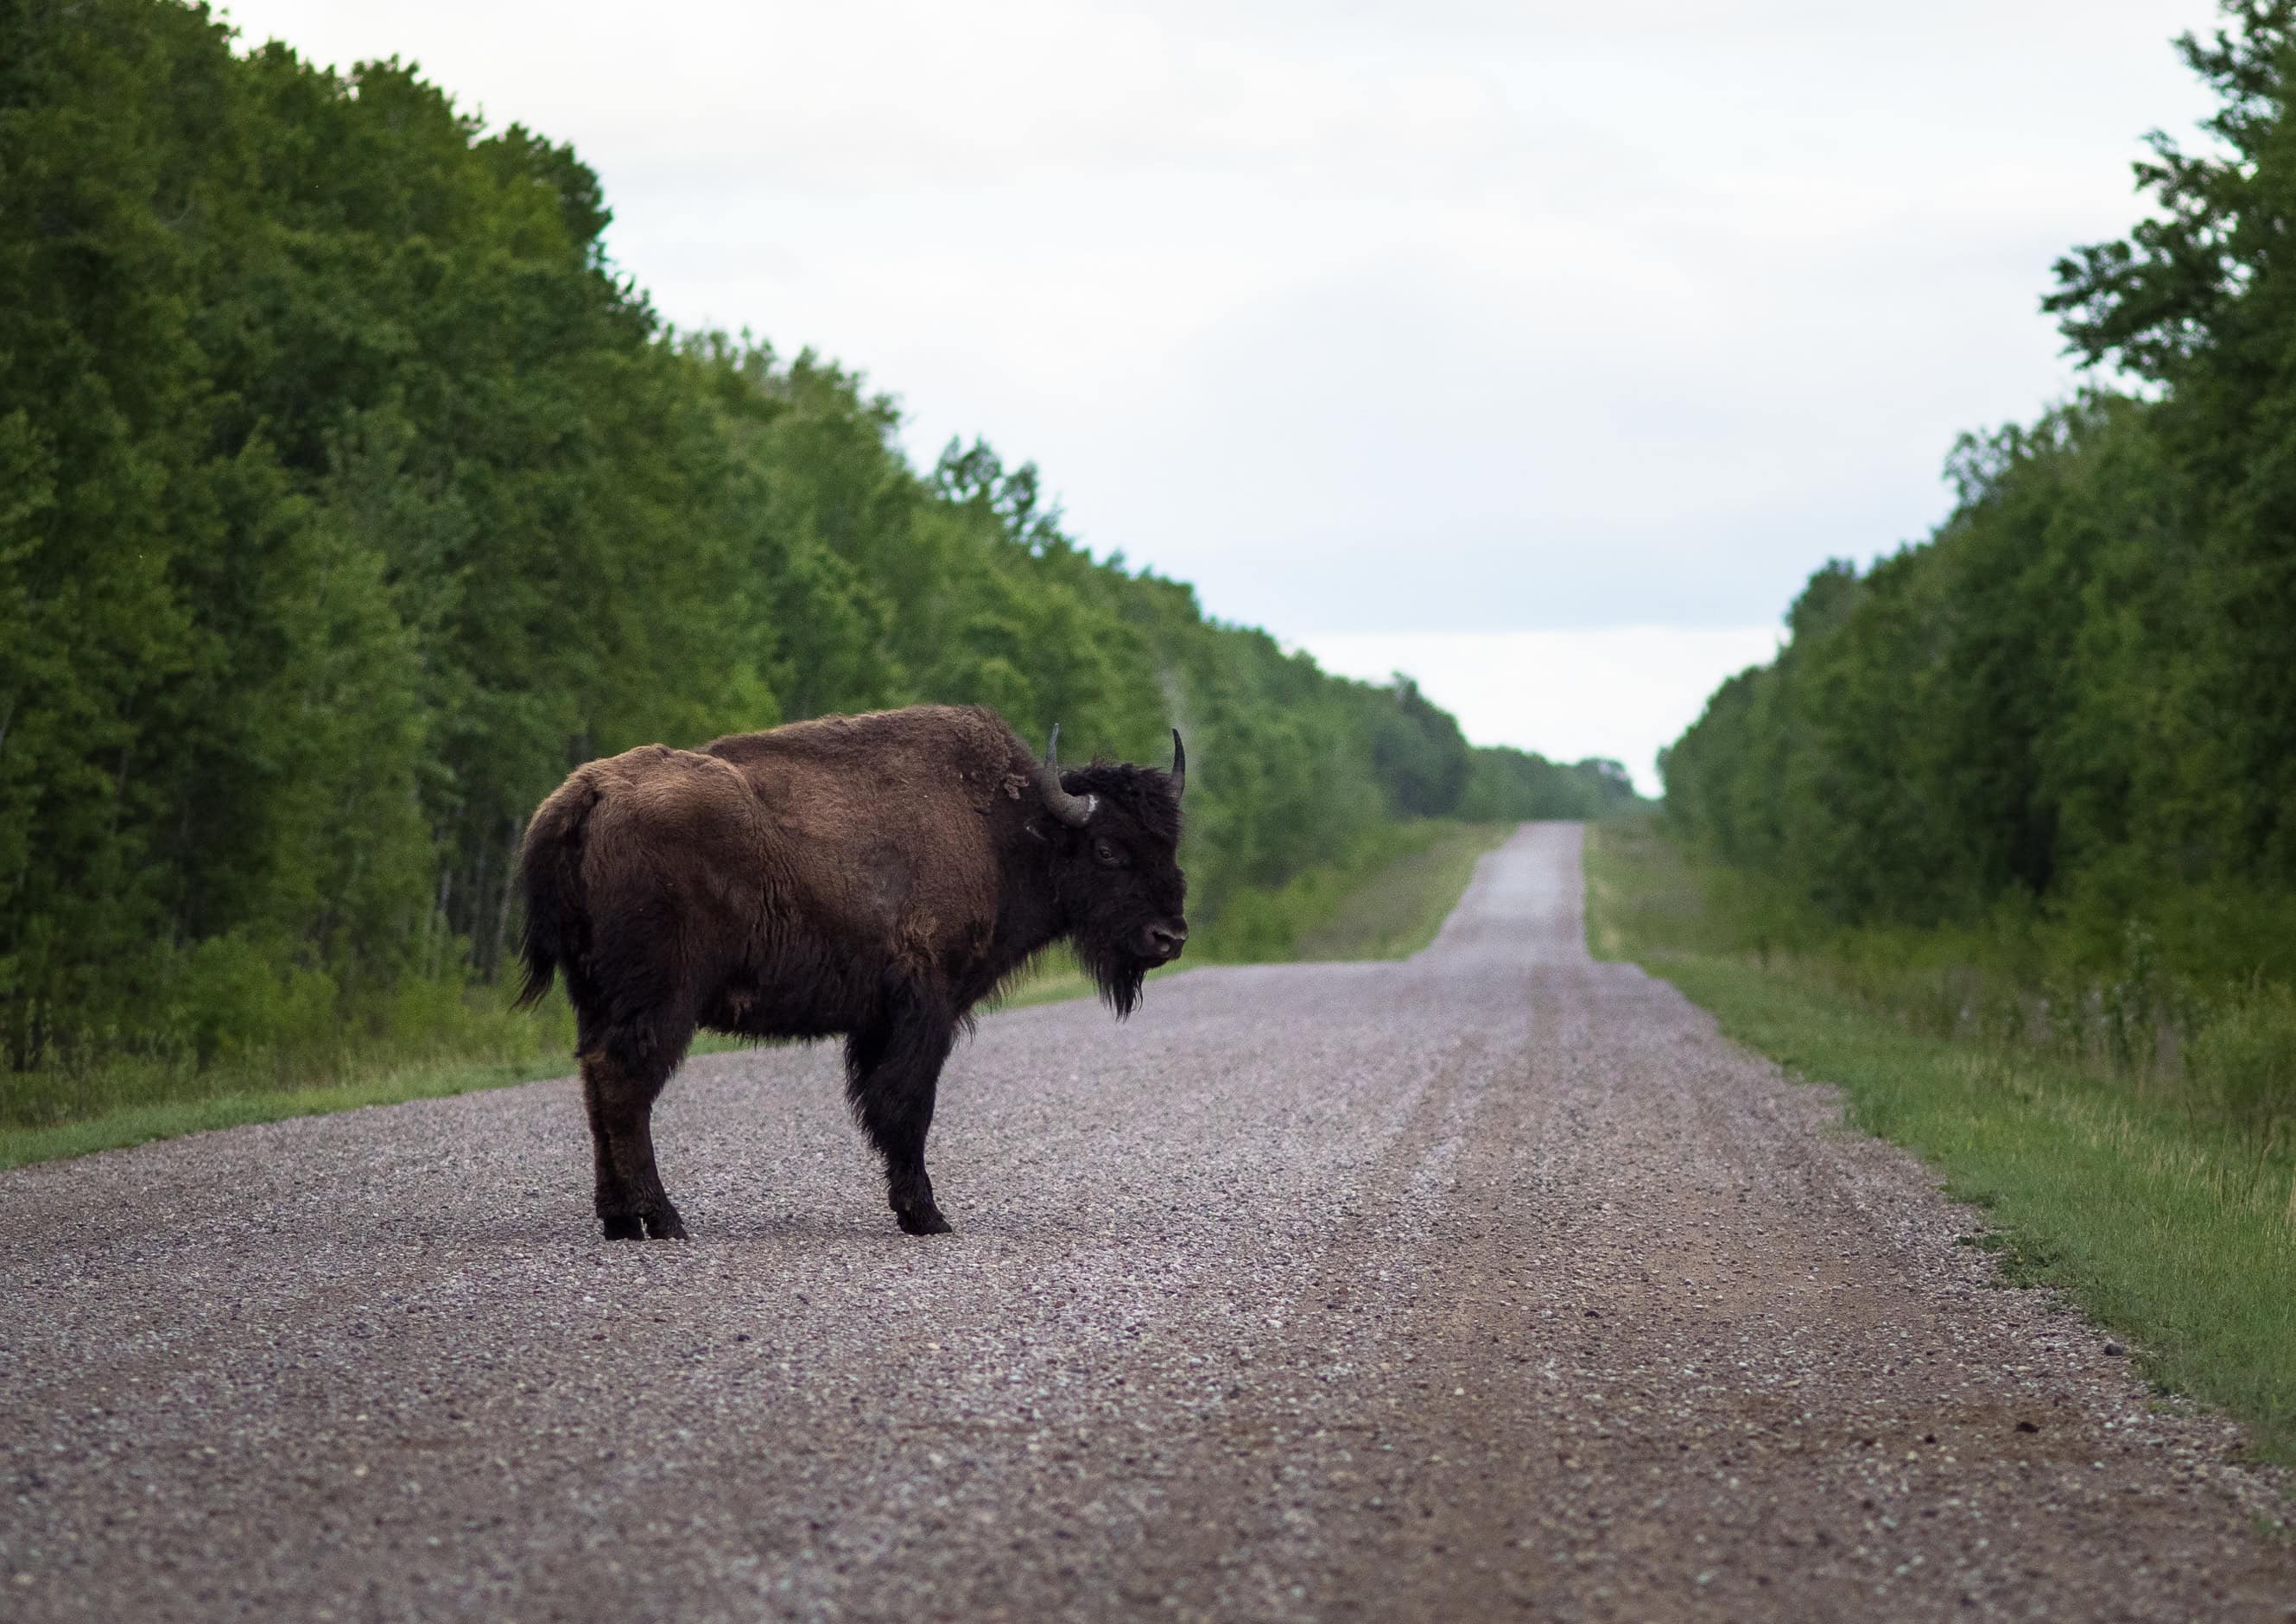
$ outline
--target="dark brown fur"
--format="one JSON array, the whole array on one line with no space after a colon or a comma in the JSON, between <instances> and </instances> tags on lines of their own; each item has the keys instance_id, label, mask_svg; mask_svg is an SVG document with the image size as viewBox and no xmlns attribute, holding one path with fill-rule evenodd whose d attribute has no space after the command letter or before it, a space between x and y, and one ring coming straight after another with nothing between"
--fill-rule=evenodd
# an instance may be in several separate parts
<instances>
[{"instance_id":1,"label":"dark brown fur","mask_svg":"<svg viewBox=\"0 0 2296 1624\"><path fill-rule=\"evenodd\" d=\"M921 707L850 718L829 718L716 741L697 752L650 745L579 767L534 814L521 857L527 976L519 1002L532 1003L562 971L578 1017L578 1050L596 1158L597 1210L609 1237L685 1235L653 1162L650 1109L700 1027L753 1038L846 1038L849 1093L857 1118L885 1161L891 1206L909 1234L945 1232L922 1158L940 1066L973 1006L1052 942L1070 939L1111 1008L1128 1013L1147 969L1177 956L1185 934L1175 783L1154 768L1100 763L1061 775L1069 793L1096 797L1091 818L1074 828L1048 810L1034 756L988 709Z\"/></svg>"}]
</instances>

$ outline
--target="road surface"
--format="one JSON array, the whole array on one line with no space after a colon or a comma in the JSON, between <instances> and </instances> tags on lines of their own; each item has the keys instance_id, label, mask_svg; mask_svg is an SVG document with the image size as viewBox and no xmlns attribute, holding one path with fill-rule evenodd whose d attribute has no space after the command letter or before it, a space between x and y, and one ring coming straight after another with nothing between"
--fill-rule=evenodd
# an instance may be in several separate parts
<instances>
[{"instance_id":1,"label":"road surface","mask_svg":"<svg viewBox=\"0 0 2296 1624\"><path fill-rule=\"evenodd\" d=\"M0 1176L0 1618L325 1620L2142 1618L2296 1617L2296 1554L2257 1530L2272 1490L2226 1463L2237 1435L2210 1417L2158 1415L2103 1335L2042 1293L1994 1289L1961 1212L1902 1154L1841 1130L1835 1099L1731 1046L1669 986L1585 955L1576 827L1534 824L1489 857L1434 947L1407 964L1201 970L1158 981L1127 1027L1085 1002L994 1016L949 1066L931 1163L954 1237L902 1237L841 1103L833 1050L779 1048L699 1060L670 1087L656 1133L690 1244L594 1240L588 1144L570 1081L232 1131Z\"/></svg>"}]
</instances>

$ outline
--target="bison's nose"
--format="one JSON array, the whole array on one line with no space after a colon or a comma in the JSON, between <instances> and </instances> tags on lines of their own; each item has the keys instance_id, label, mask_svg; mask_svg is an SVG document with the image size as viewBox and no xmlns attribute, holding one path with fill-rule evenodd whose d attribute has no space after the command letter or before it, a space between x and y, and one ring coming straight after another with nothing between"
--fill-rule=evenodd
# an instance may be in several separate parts
<instances>
[{"instance_id":1,"label":"bison's nose","mask_svg":"<svg viewBox=\"0 0 2296 1624\"><path fill-rule=\"evenodd\" d=\"M1187 931L1185 924L1177 921L1170 923L1160 923L1147 926L1146 936L1151 956L1163 961L1168 961L1178 956L1186 939Z\"/></svg>"}]
</instances>

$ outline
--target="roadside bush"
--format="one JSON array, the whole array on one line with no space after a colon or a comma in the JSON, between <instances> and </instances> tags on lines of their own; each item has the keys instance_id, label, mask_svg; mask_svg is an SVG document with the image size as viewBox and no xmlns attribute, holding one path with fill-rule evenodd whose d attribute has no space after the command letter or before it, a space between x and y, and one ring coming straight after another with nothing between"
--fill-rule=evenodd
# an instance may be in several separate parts
<instances>
[{"instance_id":1,"label":"roadside bush","mask_svg":"<svg viewBox=\"0 0 2296 1624\"><path fill-rule=\"evenodd\" d=\"M186 1038L198 1068L244 1061L261 1052L323 1050L338 1046L338 988L332 978L316 970L276 967L275 958L239 932L198 943L186 955L172 1026Z\"/></svg>"},{"instance_id":2,"label":"roadside bush","mask_svg":"<svg viewBox=\"0 0 2296 1624\"><path fill-rule=\"evenodd\" d=\"M2186 1066L2194 1084L2234 1120L2269 1129L2296 1116L2296 992L2285 986L2260 986L2208 1021L2188 1046Z\"/></svg>"},{"instance_id":3,"label":"roadside bush","mask_svg":"<svg viewBox=\"0 0 2296 1624\"><path fill-rule=\"evenodd\" d=\"M1449 826L1433 819L1374 825L1341 857L1303 872L1280 886L1243 888L1234 892L1191 950L1196 963L1275 963L1296 956L1301 935L1326 921L1340 904L1374 874L1400 858L1425 849Z\"/></svg>"}]
</instances>

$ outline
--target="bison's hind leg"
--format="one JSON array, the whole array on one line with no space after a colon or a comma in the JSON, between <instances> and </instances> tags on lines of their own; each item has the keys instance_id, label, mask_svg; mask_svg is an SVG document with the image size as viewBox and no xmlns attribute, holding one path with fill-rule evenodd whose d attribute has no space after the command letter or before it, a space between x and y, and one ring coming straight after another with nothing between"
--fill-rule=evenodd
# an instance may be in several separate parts
<instances>
[{"instance_id":1,"label":"bison's hind leg","mask_svg":"<svg viewBox=\"0 0 2296 1624\"><path fill-rule=\"evenodd\" d=\"M580 1056L585 1106L593 1136L596 1179L596 1209L606 1239L686 1239L687 1232L658 1174L651 1133L651 1107L682 1057L692 1029L689 1022L673 1043L662 1043L659 1033L638 1052L618 1034L595 1046L586 1046Z\"/></svg>"}]
</instances>

